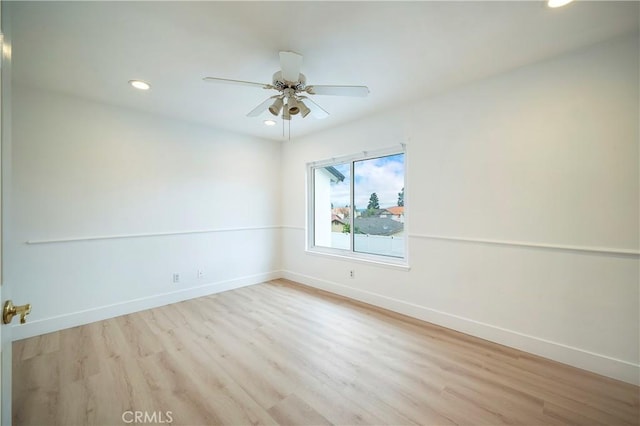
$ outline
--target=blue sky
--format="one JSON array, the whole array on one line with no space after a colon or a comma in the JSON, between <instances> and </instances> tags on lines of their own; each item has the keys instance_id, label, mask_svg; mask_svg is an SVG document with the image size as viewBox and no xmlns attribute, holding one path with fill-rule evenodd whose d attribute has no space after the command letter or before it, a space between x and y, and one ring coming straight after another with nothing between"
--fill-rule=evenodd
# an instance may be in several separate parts
<instances>
[{"instance_id":1,"label":"blue sky","mask_svg":"<svg viewBox=\"0 0 640 426\"><path fill-rule=\"evenodd\" d=\"M371 193L375 192L378 196L380 207L384 208L397 205L398 194L404 186L404 153L391 156L371 159L356 162L354 167L355 179L355 204L358 209L363 209L367 207ZM349 163L333 166L346 176L343 182L332 184L331 199L334 207L343 207L350 204L349 198L350 180Z\"/></svg>"}]
</instances>

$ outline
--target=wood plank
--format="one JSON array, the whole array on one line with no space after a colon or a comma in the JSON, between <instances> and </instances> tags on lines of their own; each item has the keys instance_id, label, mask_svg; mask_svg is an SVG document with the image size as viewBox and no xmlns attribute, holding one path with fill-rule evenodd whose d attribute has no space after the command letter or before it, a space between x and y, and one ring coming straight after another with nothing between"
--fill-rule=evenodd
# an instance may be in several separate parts
<instances>
[{"instance_id":1,"label":"wood plank","mask_svg":"<svg viewBox=\"0 0 640 426\"><path fill-rule=\"evenodd\" d=\"M637 387L335 295L283 280L276 280L15 342L13 362L13 416L15 425L122 424L124 411L140 411L159 416L170 410L173 424L243 425L248 424L342 424L347 425L396 424L513 424L532 425L579 424L640 425L640 391Z\"/></svg>"}]
</instances>

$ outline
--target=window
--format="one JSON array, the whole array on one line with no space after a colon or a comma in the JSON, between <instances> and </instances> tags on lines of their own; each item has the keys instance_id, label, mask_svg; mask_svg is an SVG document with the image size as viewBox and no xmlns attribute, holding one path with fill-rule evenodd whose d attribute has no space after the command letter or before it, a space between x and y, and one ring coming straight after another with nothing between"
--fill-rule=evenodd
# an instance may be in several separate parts
<instances>
[{"instance_id":1,"label":"window","mask_svg":"<svg viewBox=\"0 0 640 426\"><path fill-rule=\"evenodd\" d=\"M396 149L372 153L363 153L359 155L309 164L309 212L308 247L310 251L331 254L343 255L368 260L403 264L406 258L404 189L405 185L405 151Z\"/></svg>"}]
</instances>

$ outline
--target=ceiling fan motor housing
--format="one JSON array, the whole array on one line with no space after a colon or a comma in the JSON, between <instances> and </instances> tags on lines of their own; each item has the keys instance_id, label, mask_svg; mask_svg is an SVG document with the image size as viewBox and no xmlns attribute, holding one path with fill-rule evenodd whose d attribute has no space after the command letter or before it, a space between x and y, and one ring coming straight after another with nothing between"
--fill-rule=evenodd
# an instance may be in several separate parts
<instances>
[{"instance_id":1,"label":"ceiling fan motor housing","mask_svg":"<svg viewBox=\"0 0 640 426\"><path fill-rule=\"evenodd\" d=\"M288 88L292 89L297 92L302 91L306 88L306 79L305 74L299 73L298 81L294 82L286 81L282 76L282 71L278 71L273 74L272 84L276 90L283 91Z\"/></svg>"}]
</instances>

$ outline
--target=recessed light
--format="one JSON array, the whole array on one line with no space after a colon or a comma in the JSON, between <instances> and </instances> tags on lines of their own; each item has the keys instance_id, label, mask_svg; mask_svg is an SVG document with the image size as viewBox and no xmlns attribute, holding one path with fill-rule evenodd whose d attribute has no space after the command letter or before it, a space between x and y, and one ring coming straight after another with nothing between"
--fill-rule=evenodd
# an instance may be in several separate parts
<instances>
[{"instance_id":1,"label":"recessed light","mask_svg":"<svg viewBox=\"0 0 640 426\"><path fill-rule=\"evenodd\" d=\"M564 6L572 2L574 0L548 0L547 5L551 8L556 8Z\"/></svg>"},{"instance_id":2,"label":"recessed light","mask_svg":"<svg viewBox=\"0 0 640 426\"><path fill-rule=\"evenodd\" d=\"M268 126L272 126L276 125L276 121L269 119L265 120L264 119L263 123Z\"/></svg>"},{"instance_id":3,"label":"recessed light","mask_svg":"<svg viewBox=\"0 0 640 426\"><path fill-rule=\"evenodd\" d=\"M151 85L146 82L139 80L130 80L129 83L131 86L137 89L142 90L149 90Z\"/></svg>"}]
</instances>

